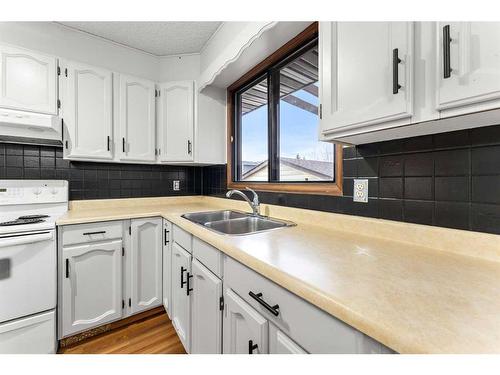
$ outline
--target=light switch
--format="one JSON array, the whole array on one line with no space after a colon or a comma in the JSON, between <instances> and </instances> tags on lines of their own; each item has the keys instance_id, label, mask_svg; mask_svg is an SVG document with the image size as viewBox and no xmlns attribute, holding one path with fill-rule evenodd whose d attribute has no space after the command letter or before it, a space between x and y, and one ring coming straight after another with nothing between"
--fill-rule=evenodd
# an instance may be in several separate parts
<instances>
[{"instance_id":1,"label":"light switch","mask_svg":"<svg viewBox=\"0 0 500 375\"><path fill-rule=\"evenodd\" d=\"M368 179L354 179L353 196L353 201L367 203L368 201Z\"/></svg>"},{"instance_id":2,"label":"light switch","mask_svg":"<svg viewBox=\"0 0 500 375\"><path fill-rule=\"evenodd\" d=\"M180 189L180 181L178 180L173 180L173 190L175 191L179 191Z\"/></svg>"}]
</instances>

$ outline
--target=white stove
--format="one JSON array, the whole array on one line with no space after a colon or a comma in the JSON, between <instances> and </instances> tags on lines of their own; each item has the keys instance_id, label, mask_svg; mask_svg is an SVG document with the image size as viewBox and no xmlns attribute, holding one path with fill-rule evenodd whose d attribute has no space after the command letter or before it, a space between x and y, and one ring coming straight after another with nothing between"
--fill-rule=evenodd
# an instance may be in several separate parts
<instances>
[{"instance_id":1,"label":"white stove","mask_svg":"<svg viewBox=\"0 0 500 375\"><path fill-rule=\"evenodd\" d=\"M55 312L57 287L56 283L57 269L56 233L56 219L68 211L68 181L48 180L0 180L0 353L52 353L56 351Z\"/></svg>"}]
</instances>

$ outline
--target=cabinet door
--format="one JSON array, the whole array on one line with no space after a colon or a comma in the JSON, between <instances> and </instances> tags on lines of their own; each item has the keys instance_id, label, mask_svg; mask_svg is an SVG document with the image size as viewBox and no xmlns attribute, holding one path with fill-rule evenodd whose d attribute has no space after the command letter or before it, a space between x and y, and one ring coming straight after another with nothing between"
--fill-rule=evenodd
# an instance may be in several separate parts
<instances>
[{"instance_id":1,"label":"cabinet door","mask_svg":"<svg viewBox=\"0 0 500 375\"><path fill-rule=\"evenodd\" d=\"M191 271L191 255L176 243L174 242L172 246L172 323L187 353L190 353L190 328L191 300L187 294L187 279L188 275Z\"/></svg>"},{"instance_id":2,"label":"cabinet door","mask_svg":"<svg viewBox=\"0 0 500 375\"><path fill-rule=\"evenodd\" d=\"M160 97L161 101L160 114L159 132L161 148L160 157L160 161L192 161L194 152L193 147L194 117L194 81L182 81L162 84Z\"/></svg>"},{"instance_id":3,"label":"cabinet door","mask_svg":"<svg viewBox=\"0 0 500 375\"><path fill-rule=\"evenodd\" d=\"M131 222L131 256L132 256L130 277L131 293L131 313L134 314L162 304L162 218L154 218L152 219L133 219Z\"/></svg>"},{"instance_id":4,"label":"cabinet door","mask_svg":"<svg viewBox=\"0 0 500 375\"><path fill-rule=\"evenodd\" d=\"M122 242L120 240L103 243L96 243L87 245L64 248L62 253L63 260L61 273L62 287L63 336L67 336L76 332L92 328L117 319L122 316L122 259L121 252Z\"/></svg>"},{"instance_id":5,"label":"cabinet door","mask_svg":"<svg viewBox=\"0 0 500 375\"><path fill-rule=\"evenodd\" d=\"M121 136L119 149L121 150L120 158L123 160L140 161L155 161L155 86L153 82L124 75L120 75L120 134Z\"/></svg>"},{"instance_id":6,"label":"cabinet door","mask_svg":"<svg viewBox=\"0 0 500 375\"><path fill-rule=\"evenodd\" d=\"M436 33L437 57L437 73L438 101L437 106L439 110L443 110L463 106L468 106L495 99L500 99L500 23L496 22L438 22ZM492 108L500 107L499 102L494 103L484 103ZM446 75L445 68L447 64L452 71ZM451 41L445 41L448 31ZM474 112L474 108L468 108L467 112ZM475 110L489 109L484 106Z\"/></svg>"},{"instance_id":7,"label":"cabinet door","mask_svg":"<svg viewBox=\"0 0 500 375\"><path fill-rule=\"evenodd\" d=\"M344 129L352 129L407 118L409 123L413 108L412 92L413 48L413 24L409 22L320 22L320 66L321 110L321 127L323 134Z\"/></svg>"},{"instance_id":8,"label":"cabinet door","mask_svg":"<svg viewBox=\"0 0 500 375\"><path fill-rule=\"evenodd\" d=\"M192 296L192 330L191 353L196 354L220 354L222 351L222 313L221 309L222 287L222 281L197 260L193 260L192 265L192 283L193 287Z\"/></svg>"},{"instance_id":9,"label":"cabinet door","mask_svg":"<svg viewBox=\"0 0 500 375\"><path fill-rule=\"evenodd\" d=\"M57 61L55 57L33 52L25 49L16 48L8 46L0 46L0 107L57 115Z\"/></svg>"},{"instance_id":10,"label":"cabinet door","mask_svg":"<svg viewBox=\"0 0 500 375\"><path fill-rule=\"evenodd\" d=\"M60 86L62 109L62 114L65 126L64 133L65 146L64 151L65 157L71 159L112 159L113 155L112 146L112 72L104 69L69 61L61 61L62 74L60 78Z\"/></svg>"},{"instance_id":11,"label":"cabinet door","mask_svg":"<svg viewBox=\"0 0 500 375\"><path fill-rule=\"evenodd\" d=\"M291 339L275 326L272 324L270 324L269 333L269 350L270 354L307 354L307 352Z\"/></svg>"},{"instance_id":12,"label":"cabinet door","mask_svg":"<svg viewBox=\"0 0 500 375\"><path fill-rule=\"evenodd\" d=\"M165 309L169 317L171 318L172 310L171 294L172 288L172 247L170 239L171 237L172 224L164 219L163 221L163 267L163 304Z\"/></svg>"},{"instance_id":13,"label":"cabinet door","mask_svg":"<svg viewBox=\"0 0 500 375\"><path fill-rule=\"evenodd\" d=\"M226 289L224 300L225 301L223 334L224 340L224 354L268 354L268 321L263 317L248 304L230 289Z\"/></svg>"}]
</instances>

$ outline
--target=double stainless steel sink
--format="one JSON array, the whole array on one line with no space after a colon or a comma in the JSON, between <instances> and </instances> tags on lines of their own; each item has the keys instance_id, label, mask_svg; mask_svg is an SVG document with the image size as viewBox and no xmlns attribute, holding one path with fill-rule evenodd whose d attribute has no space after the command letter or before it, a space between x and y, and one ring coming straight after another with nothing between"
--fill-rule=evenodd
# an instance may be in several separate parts
<instances>
[{"instance_id":1,"label":"double stainless steel sink","mask_svg":"<svg viewBox=\"0 0 500 375\"><path fill-rule=\"evenodd\" d=\"M216 211L189 213L182 215L182 217L219 233L231 235L244 235L297 225L295 223L283 220L276 219L258 215L255 215L239 211L226 210Z\"/></svg>"}]
</instances>

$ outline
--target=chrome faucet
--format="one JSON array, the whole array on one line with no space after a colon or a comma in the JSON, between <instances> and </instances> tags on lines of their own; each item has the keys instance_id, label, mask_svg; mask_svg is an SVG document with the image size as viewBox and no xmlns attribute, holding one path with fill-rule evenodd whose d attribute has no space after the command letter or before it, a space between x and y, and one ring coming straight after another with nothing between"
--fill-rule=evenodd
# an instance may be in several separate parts
<instances>
[{"instance_id":1,"label":"chrome faucet","mask_svg":"<svg viewBox=\"0 0 500 375\"><path fill-rule=\"evenodd\" d=\"M260 213L260 204L259 199L257 193L253 190L247 187L245 189L253 193L253 199L252 201L248 198L246 194L239 190L230 190L226 193L226 197L229 198L234 194L240 195L240 196L244 198L251 207L254 216L261 216Z\"/></svg>"}]
</instances>

